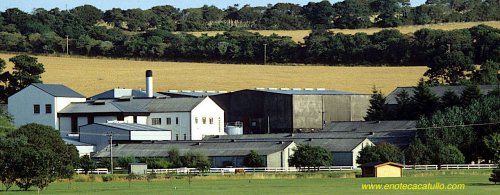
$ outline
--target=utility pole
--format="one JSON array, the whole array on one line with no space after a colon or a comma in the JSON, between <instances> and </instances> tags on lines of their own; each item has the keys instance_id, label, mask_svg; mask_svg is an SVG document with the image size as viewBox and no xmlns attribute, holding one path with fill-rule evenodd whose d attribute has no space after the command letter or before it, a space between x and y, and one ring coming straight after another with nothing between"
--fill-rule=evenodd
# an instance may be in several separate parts
<instances>
[{"instance_id":1,"label":"utility pole","mask_svg":"<svg viewBox=\"0 0 500 195\"><path fill-rule=\"evenodd\" d=\"M113 146L112 142L113 140L113 134L110 130L110 132L106 132L108 133L105 135L109 137L110 149L110 166L111 164L110 169L111 167L110 172L112 175L113 173L113 155L112 150L113 152Z\"/></svg>"},{"instance_id":2,"label":"utility pole","mask_svg":"<svg viewBox=\"0 0 500 195\"><path fill-rule=\"evenodd\" d=\"M66 35L66 55L69 55L69 37L70 36Z\"/></svg>"},{"instance_id":3,"label":"utility pole","mask_svg":"<svg viewBox=\"0 0 500 195\"><path fill-rule=\"evenodd\" d=\"M267 121L267 133L270 134L270 118L268 114Z\"/></svg>"},{"instance_id":4,"label":"utility pole","mask_svg":"<svg viewBox=\"0 0 500 195\"><path fill-rule=\"evenodd\" d=\"M267 63L267 44L263 44L264 46L264 65L268 64Z\"/></svg>"}]
</instances>

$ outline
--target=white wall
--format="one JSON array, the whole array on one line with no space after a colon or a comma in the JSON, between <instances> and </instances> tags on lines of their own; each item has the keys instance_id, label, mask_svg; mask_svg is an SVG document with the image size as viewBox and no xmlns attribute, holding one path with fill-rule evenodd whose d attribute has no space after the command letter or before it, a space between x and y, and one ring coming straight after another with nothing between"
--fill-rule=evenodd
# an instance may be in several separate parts
<instances>
[{"instance_id":1,"label":"white wall","mask_svg":"<svg viewBox=\"0 0 500 195\"><path fill-rule=\"evenodd\" d=\"M54 122L57 130L58 128L59 130L59 126L57 118L57 113L73 102L85 102L86 100L86 98L78 98L60 97L56 97L55 100L55 106L53 106L54 112L55 110L54 117Z\"/></svg>"},{"instance_id":2,"label":"white wall","mask_svg":"<svg viewBox=\"0 0 500 195\"><path fill-rule=\"evenodd\" d=\"M289 163L288 161L290 157L291 156L292 156L294 152L293 149L296 149L296 145L293 141L289 146L287 146L284 150L267 155L266 162L267 160L267 167L278 167L287 168L289 167Z\"/></svg>"},{"instance_id":3,"label":"white wall","mask_svg":"<svg viewBox=\"0 0 500 195\"><path fill-rule=\"evenodd\" d=\"M14 119L13 121L15 126L18 127L30 123L36 123L46 125L57 128L55 121L56 115L54 111L54 104L55 98L51 95L31 85L13 95L8 98L8 112L12 115ZM45 104L52 104L52 113L46 114L45 108ZM40 105L40 114L34 114L34 108L33 108L35 104Z\"/></svg>"},{"instance_id":4,"label":"white wall","mask_svg":"<svg viewBox=\"0 0 500 195\"><path fill-rule=\"evenodd\" d=\"M171 140L176 140L177 136L179 140L184 140L184 134L186 134L186 140L191 140L191 117L189 112L170 112L168 113L151 113L149 117L147 119L147 125L153 126L164 129L171 130ZM152 119L155 118L161 118L161 125L152 125ZM171 124L167 126L167 118L171 118ZM179 118L179 124L176 124L176 118ZM139 123L139 119L138 117L138 121Z\"/></svg>"},{"instance_id":5,"label":"white wall","mask_svg":"<svg viewBox=\"0 0 500 195\"><path fill-rule=\"evenodd\" d=\"M130 134L130 139L135 141L138 140L143 140L147 141L154 140L160 140L162 141L167 140L171 140L171 131L131 131Z\"/></svg>"},{"instance_id":6,"label":"white wall","mask_svg":"<svg viewBox=\"0 0 500 195\"><path fill-rule=\"evenodd\" d=\"M219 107L214 101L207 97L191 111L191 127L192 125L191 133L192 135L191 140L201 140L204 136L211 135L224 135L224 110ZM213 124L209 124L209 118L213 118ZM207 118L206 119L206 123L203 125L203 117ZM196 124L196 118L199 119Z\"/></svg>"},{"instance_id":7,"label":"white wall","mask_svg":"<svg viewBox=\"0 0 500 195\"><path fill-rule=\"evenodd\" d=\"M78 150L79 154L80 157L85 155L89 155L90 157L90 153L94 152L95 151L94 146L76 146L77 150Z\"/></svg>"},{"instance_id":8,"label":"white wall","mask_svg":"<svg viewBox=\"0 0 500 195\"><path fill-rule=\"evenodd\" d=\"M352 150L352 155L353 153L352 160L352 165L355 166L356 169L360 164L357 164L356 162L358 155L359 157L359 152L365 147L369 146L373 146L374 144L369 139L365 139L357 146Z\"/></svg>"}]
</instances>

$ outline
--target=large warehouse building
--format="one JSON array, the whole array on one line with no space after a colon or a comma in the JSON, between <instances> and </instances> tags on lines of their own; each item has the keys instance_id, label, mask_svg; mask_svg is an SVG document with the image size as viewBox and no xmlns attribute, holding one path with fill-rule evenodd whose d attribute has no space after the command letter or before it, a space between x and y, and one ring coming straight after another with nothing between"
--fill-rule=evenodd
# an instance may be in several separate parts
<instances>
[{"instance_id":1,"label":"large warehouse building","mask_svg":"<svg viewBox=\"0 0 500 195\"><path fill-rule=\"evenodd\" d=\"M243 90L222 94L210 96L225 112L225 122L234 122L239 121L243 122L245 133L271 133L313 131L324 128L324 125L332 121L362 121L365 116L370 103L369 104L370 95L321 89L314 89L262 88L258 88L254 90Z\"/></svg>"}]
</instances>

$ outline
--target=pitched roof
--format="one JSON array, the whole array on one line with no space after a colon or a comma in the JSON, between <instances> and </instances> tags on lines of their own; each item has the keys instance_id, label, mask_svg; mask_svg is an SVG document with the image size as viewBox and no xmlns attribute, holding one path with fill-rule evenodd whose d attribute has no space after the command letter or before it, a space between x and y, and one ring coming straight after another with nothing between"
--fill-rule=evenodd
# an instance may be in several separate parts
<instances>
[{"instance_id":1,"label":"pitched roof","mask_svg":"<svg viewBox=\"0 0 500 195\"><path fill-rule=\"evenodd\" d=\"M165 99L153 99L146 107L147 110L151 112L188 112L195 108L196 106L202 102L205 98L169 98Z\"/></svg>"},{"instance_id":2,"label":"pitched roof","mask_svg":"<svg viewBox=\"0 0 500 195\"><path fill-rule=\"evenodd\" d=\"M72 103L59 112L60 114L83 113L137 113L172 112L188 112L195 108L198 104L202 102L205 98L176 98L154 99L135 99L134 98L125 101L121 101L117 99L111 99L90 101L82 103ZM96 102L101 102L97 105Z\"/></svg>"},{"instance_id":3,"label":"pitched roof","mask_svg":"<svg viewBox=\"0 0 500 195\"><path fill-rule=\"evenodd\" d=\"M127 131L171 131L169 130L163 129L147 125L131 123L96 123L92 124L88 124L81 127L83 127L102 126L115 128ZM80 130L84 130L86 128L83 128Z\"/></svg>"},{"instance_id":4,"label":"pitched roof","mask_svg":"<svg viewBox=\"0 0 500 195\"><path fill-rule=\"evenodd\" d=\"M326 132L324 131L332 132L330 131L337 132L341 132L345 131L350 132L376 132L404 130L415 130L416 126L416 121L410 120L405 120L401 121L366 121L344 122L333 122L329 124L321 131Z\"/></svg>"},{"instance_id":5,"label":"pitched roof","mask_svg":"<svg viewBox=\"0 0 500 195\"><path fill-rule=\"evenodd\" d=\"M430 87L431 92L437 96L442 97L446 91L450 91L454 93L458 96L460 96L462 92L465 88L465 86L433 86L435 87ZM408 93L409 97L413 97L416 87L397 87L396 89L389 94L386 98L386 104L397 104L397 100L396 99L397 95L401 93L402 91L406 91ZM499 86L493 85L481 85L479 86L481 93L482 94L486 94L493 90L497 88Z\"/></svg>"},{"instance_id":6,"label":"pitched roof","mask_svg":"<svg viewBox=\"0 0 500 195\"><path fill-rule=\"evenodd\" d=\"M352 92L347 92L332 90L328 90L321 88L304 88L306 89L298 88L291 88L293 89L287 88L256 88L255 91L274 93L290 95L360 95Z\"/></svg>"},{"instance_id":7,"label":"pitched roof","mask_svg":"<svg viewBox=\"0 0 500 195\"><path fill-rule=\"evenodd\" d=\"M157 143L127 144L118 144L117 146L113 146L113 156L116 157L130 156L139 157L164 157L168 156L168 151L172 149L178 149L181 154L184 154L188 152L199 152L210 157L219 156L245 156L252 150L256 151L259 155L265 155L281 151L289 146L294 142L211 142L203 141L195 142L191 141L187 142L174 142ZM106 148L97 153L94 157L109 157L109 150Z\"/></svg>"},{"instance_id":8,"label":"pitched roof","mask_svg":"<svg viewBox=\"0 0 500 195\"><path fill-rule=\"evenodd\" d=\"M173 97L204 97L221 94L226 93L228 92L226 91L200 91L182 90L168 90L170 91L160 92L159 93Z\"/></svg>"},{"instance_id":9,"label":"pitched roof","mask_svg":"<svg viewBox=\"0 0 500 195\"><path fill-rule=\"evenodd\" d=\"M391 165L403 168L405 166L403 165L398 163L392 162L369 162L371 163L366 163L360 166L363 167L378 167L386 165Z\"/></svg>"},{"instance_id":10,"label":"pitched roof","mask_svg":"<svg viewBox=\"0 0 500 195\"><path fill-rule=\"evenodd\" d=\"M147 95L146 91L131 89L114 88L114 89L109 90L93 96L89 98L93 100L102 99L113 99L123 97L147 97ZM156 97L166 97L168 96L158 93L154 93L153 96Z\"/></svg>"},{"instance_id":11,"label":"pitched roof","mask_svg":"<svg viewBox=\"0 0 500 195\"><path fill-rule=\"evenodd\" d=\"M38 83L34 83L30 85L32 85L49 94L55 97L71 97L84 98L86 97L73 90L69 88L64 85L58 84L46 84Z\"/></svg>"},{"instance_id":12,"label":"pitched roof","mask_svg":"<svg viewBox=\"0 0 500 195\"><path fill-rule=\"evenodd\" d=\"M93 145L86 143L85 143L75 140L68 138L63 138L63 141L67 144L77 146L93 146Z\"/></svg>"}]
</instances>

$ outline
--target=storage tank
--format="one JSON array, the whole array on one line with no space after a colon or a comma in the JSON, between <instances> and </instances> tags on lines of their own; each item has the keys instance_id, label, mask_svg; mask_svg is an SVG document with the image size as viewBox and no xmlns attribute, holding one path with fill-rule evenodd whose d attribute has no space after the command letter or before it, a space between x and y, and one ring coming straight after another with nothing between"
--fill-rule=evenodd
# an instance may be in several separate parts
<instances>
[{"instance_id":1,"label":"storage tank","mask_svg":"<svg viewBox=\"0 0 500 195\"><path fill-rule=\"evenodd\" d=\"M226 124L224 130L227 135L243 135L243 123L238 121L237 122L231 123Z\"/></svg>"}]
</instances>

